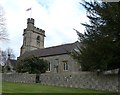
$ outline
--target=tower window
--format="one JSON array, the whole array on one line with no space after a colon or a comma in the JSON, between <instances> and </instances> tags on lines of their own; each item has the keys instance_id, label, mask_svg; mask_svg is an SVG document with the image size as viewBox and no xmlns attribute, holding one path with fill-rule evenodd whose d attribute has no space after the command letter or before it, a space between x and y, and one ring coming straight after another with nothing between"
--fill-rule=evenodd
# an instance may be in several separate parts
<instances>
[{"instance_id":1,"label":"tower window","mask_svg":"<svg viewBox=\"0 0 120 95\"><path fill-rule=\"evenodd\" d=\"M37 36L36 42L39 47L40 45L40 36Z\"/></svg>"}]
</instances>

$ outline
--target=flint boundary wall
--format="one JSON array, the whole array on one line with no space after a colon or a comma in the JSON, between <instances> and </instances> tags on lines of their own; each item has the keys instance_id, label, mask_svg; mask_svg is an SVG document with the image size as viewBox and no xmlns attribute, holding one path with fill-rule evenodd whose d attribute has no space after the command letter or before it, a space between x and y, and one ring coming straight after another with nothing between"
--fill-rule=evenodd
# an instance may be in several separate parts
<instances>
[{"instance_id":1,"label":"flint boundary wall","mask_svg":"<svg viewBox=\"0 0 120 95\"><path fill-rule=\"evenodd\" d=\"M22 73L24 74L20 73L17 73L13 74L2 74L2 81L14 82L27 83L35 83L36 81L36 74L32 74Z\"/></svg>"},{"instance_id":2,"label":"flint boundary wall","mask_svg":"<svg viewBox=\"0 0 120 95\"><path fill-rule=\"evenodd\" d=\"M44 74L38 75L34 74L3 74L2 76L2 80L5 81L15 82L30 83L36 83L36 75L37 77L39 76L39 78L37 78L37 82L38 82L44 85L49 85L56 86L69 87L82 88L89 89L104 90L118 92L120 91L120 83L119 83L120 81L118 75L113 74L115 75L110 74L104 75L102 74L98 75L95 73L83 72L79 73L81 72L77 73L63 73L59 74L55 73L51 74Z\"/></svg>"}]
</instances>

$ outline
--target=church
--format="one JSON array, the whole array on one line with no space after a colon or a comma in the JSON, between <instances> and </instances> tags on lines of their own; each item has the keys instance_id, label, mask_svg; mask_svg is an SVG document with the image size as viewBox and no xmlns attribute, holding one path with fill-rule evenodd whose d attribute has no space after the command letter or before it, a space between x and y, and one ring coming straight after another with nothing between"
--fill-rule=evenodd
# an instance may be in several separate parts
<instances>
[{"instance_id":1,"label":"church","mask_svg":"<svg viewBox=\"0 0 120 95\"><path fill-rule=\"evenodd\" d=\"M71 52L76 49L76 45L78 45L78 42L77 41L73 43L64 44L56 46L48 47L46 47L45 49L44 44L45 31L36 27L35 26L34 24L35 22L33 18L28 18L27 21L27 27L28 28L24 29L23 34L23 43L20 50L20 54L19 58L24 58L29 56L33 56L33 55L40 58L47 60L49 62L48 65L48 71L47 69L46 73L62 73L77 72L81 71L81 69L80 64L76 63L78 62L74 60L70 55Z\"/></svg>"}]
</instances>

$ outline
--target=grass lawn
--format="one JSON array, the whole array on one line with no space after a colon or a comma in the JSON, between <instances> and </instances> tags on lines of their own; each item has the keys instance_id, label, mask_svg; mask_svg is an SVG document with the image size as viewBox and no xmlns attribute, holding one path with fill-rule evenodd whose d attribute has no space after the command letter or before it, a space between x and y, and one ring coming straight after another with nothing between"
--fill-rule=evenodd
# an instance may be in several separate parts
<instances>
[{"instance_id":1,"label":"grass lawn","mask_svg":"<svg viewBox=\"0 0 120 95\"><path fill-rule=\"evenodd\" d=\"M35 93L105 93L105 92L102 91L97 91L98 90L80 89L81 88L55 87L55 86L46 86L46 85L41 85L41 84L25 84L25 83L11 83L11 82L4 82L2 83L2 93L12 93L11 95L13 95L13 93L18 93L16 95L23 95L23 94L20 94L20 93L26 93L26 94L24 94L24 95L27 95L27 93L31 93L30 95L32 94L32 95L35 95ZM110 95L110 93L109 94L106 93L106 94L104 94L104 95ZM91 95L96 95L96 94L91 94ZM33 92L34 94L32 94ZM39 94L36 94L39 95ZM4 95L4 94L3 94ZM6 94L5 94L6 95ZM101 94L100 94L101 95ZM102 95L103 95L103 94ZM112 94L113 95L113 94ZM115 94L114 94L115 95Z\"/></svg>"}]
</instances>

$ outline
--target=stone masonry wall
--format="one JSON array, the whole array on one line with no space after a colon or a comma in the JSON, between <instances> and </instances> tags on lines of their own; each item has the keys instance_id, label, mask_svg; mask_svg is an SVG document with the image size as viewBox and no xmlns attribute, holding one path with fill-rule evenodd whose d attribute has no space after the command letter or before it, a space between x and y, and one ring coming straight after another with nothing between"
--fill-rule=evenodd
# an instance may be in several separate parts
<instances>
[{"instance_id":1,"label":"stone masonry wall","mask_svg":"<svg viewBox=\"0 0 120 95\"><path fill-rule=\"evenodd\" d=\"M98 75L94 73L83 72L81 73L70 73L58 74L54 74L46 75L48 74L43 74L39 77L41 77L41 84L49 85L62 86L68 87L83 88L94 89L99 90L103 90L114 91L118 92L119 83L118 78L118 76L116 75Z\"/></svg>"},{"instance_id":2,"label":"stone masonry wall","mask_svg":"<svg viewBox=\"0 0 120 95\"><path fill-rule=\"evenodd\" d=\"M80 68L80 64L77 63L71 56L67 54L62 54L64 55L58 55L45 57L42 58L50 62L51 64L51 71L49 72L45 72L48 73L57 73L56 70L57 69L53 67L57 65L58 65L58 73L66 73L75 72L79 72ZM68 64L68 68L69 68L66 72L64 69L64 62L65 60Z\"/></svg>"},{"instance_id":3,"label":"stone masonry wall","mask_svg":"<svg viewBox=\"0 0 120 95\"><path fill-rule=\"evenodd\" d=\"M36 81L36 75L35 74L31 74L23 73L25 74L20 73L22 74L18 73L20 74L16 73L14 74L2 74L2 80L4 81L15 82L28 83L35 83Z\"/></svg>"},{"instance_id":4,"label":"stone masonry wall","mask_svg":"<svg viewBox=\"0 0 120 95\"><path fill-rule=\"evenodd\" d=\"M46 85L60 86L69 87L82 88L101 90L105 90L118 92L120 90L118 90L120 86L119 85L118 75L98 75L94 73L84 72L80 72L82 73L63 73L59 74L55 73L51 74L43 74L39 75L39 82L44 85ZM36 83L36 75L34 74L3 74L2 79L4 81L17 82L32 83Z\"/></svg>"}]
</instances>

